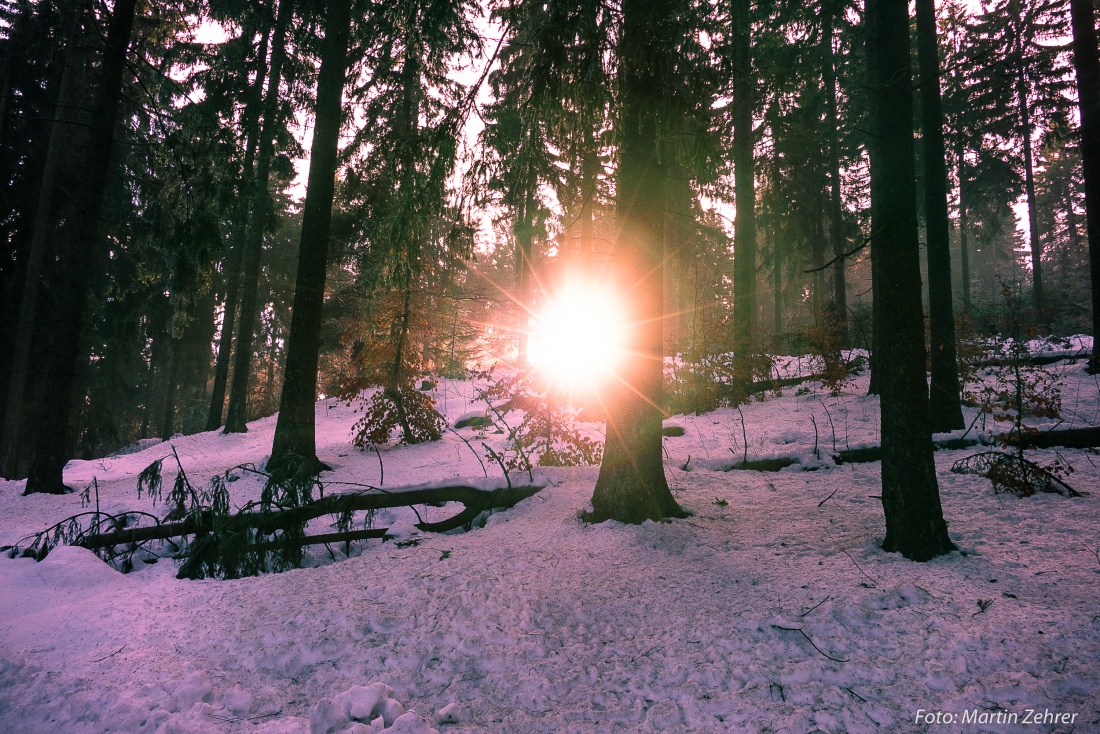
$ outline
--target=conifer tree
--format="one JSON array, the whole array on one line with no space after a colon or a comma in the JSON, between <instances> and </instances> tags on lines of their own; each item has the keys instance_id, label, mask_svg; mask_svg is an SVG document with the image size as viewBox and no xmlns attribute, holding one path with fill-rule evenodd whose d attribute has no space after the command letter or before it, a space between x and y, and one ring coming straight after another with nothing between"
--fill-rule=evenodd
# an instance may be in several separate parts
<instances>
[{"instance_id":1,"label":"conifer tree","mask_svg":"<svg viewBox=\"0 0 1100 734\"><path fill-rule=\"evenodd\" d=\"M295 455L317 469L324 467L316 457L315 412L322 318L340 129L343 117L341 103L346 74L352 0L338 0L328 5L315 109L315 123L307 193L304 207L291 328L287 350L285 375L279 412L269 466L277 466Z\"/></svg>"},{"instance_id":2,"label":"conifer tree","mask_svg":"<svg viewBox=\"0 0 1100 734\"><path fill-rule=\"evenodd\" d=\"M939 46L937 40L934 0L916 0L917 47L920 75L920 98L927 248L929 308L929 327L931 343L930 418L933 432L943 432L963 428L956 349L950 256L948 203L942 106L940 96Z\"/></svg>"},{"instance_id":3,"label":"conifer tree","mask_svg":"<svg viewBox=\"0 0 1100 734\"><path fill-rule=\"evenodd\" d=\"M1100 347L1095 346L1100 336L1100 62L1097 49L1096 14L1093 3L1088 0L1070 0L1073 40L1073 57L1076 73L1081 123L1081 154L1083 165L1090 276L1091 286L1093 349L1088 368L1091 374L1100 374Z\"/></svg>"},{"instance_id":4,"label":"conifer tree","mask_svg":"<svg viewBox=\"0 0 1100 734\"><path fill-rule=\"evenodd\" d=\"M871 99L872 255L877 264L873 277L880 282L875 293L881 328L876 344L876 364L881 396L882 499L887 528L883 548L921 562L954 550L943 518L933 457L925 366L917 224L908 8L906 0L866 0L869 78Z\"/></svg>"},{"instance_id":5,"label":"conifer tree","mask_svg":"<svg viewBox=\"0 0 1100 734\"><path fill-rule=\"evenodd\" d=\"M620 374L621 383L609 398L604 455L587 519L596 523L608 519L632 523L683 515L668 487L664 472L661 433L662 353L664 177L660 159L660 113L671 94L672 81L668 74L682 28L677 21L680 9L675 0L624 0L618 49L620 149L617 188L618 237L616 258L619 284L630 297L631 311L624 341L632 357Z\"/></svg>"}]
</instances>

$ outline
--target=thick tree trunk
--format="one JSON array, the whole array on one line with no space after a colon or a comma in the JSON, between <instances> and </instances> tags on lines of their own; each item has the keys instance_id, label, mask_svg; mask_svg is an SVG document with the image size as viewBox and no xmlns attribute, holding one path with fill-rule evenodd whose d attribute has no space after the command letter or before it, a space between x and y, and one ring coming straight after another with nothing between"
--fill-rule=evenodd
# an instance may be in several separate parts
<instances>
[{"instance_id":1,"label":"thick tree trunk","mask_svg":"<svg viewBox=\"0 0 1100 734\"><path fill-rule=\"evenodd\" d=\"M630 523L685 516L670 492L664 472L662 449L662 310L664 198L664 173L659 160L658 113L667 106L667 79L662 75L675 49L675 20L670 0L623 0L620 48L620 84L622 103L617 201L618 238L617 253L618 278L631 314L623 337L629 357L609 395L605 450L587 519L595 523L609 519Z\"/></svg>"},{"instance_id":2,"label":"thick tree trunk","mask_svg":"<svg viewBox=\"0 0 1100 734\"><path fill-rule=\"evenodd\" d=\"M927 245L930 340L931 344L930 419L933 432L944 432L964 428L960 402L960 387L956 351L950 256L949 220L947 199L948 189L940 83L939 59L934 0L916 0L916 6L922 128Z\"/></svg>"},{"instance_id":3,"label":"thick tree trunk","mask_svg":"<svg viewBox=\"0 0 1100 734\"><path fill-rule=\"evenodd\" d=\"M82 91L80 78L84 63L83 17L86 6L82 3L73 5L66 20L64 63L41 180L14 338L10 373L0 435L0 476L14 479L23 476L24 466L22 459L26 419L25 410L33 344L42 333L37 324L39 299L47 257L59 220L53 202L61 172L66 163L65 156L71 149L71 140L82 123L77 112Z\"/></svg>"},{"instance_id":4,"label":"thick tree trunk","mask_svg":"<svg viewBox=\"0 0 1100 734\"><path fill-rule=\"evenodd\" d=\"M249 382L257 317L260 268L265 223L269 202L268 184L271 164L273 160L275 129L279 122L279 99L285 53L286 29L293 11L293 0L280 0L275 26L268 83L265 99L258 147L255 177L248 234L243 252L239 320L229 401L225 424L225 433L247 432Z\"/></svg>"},{"instance_id":5,"label":"thick tree trunk","mask_svg":"<svg viewBox=\"0 0 1100 734\"><path fill-rule=\"evenodd\" d=\"M288 454L294 454L322 467L316 456L315 433L316 396L321 333L332 210L342 114L342 94L346 74L351 0L337 0L329 4L317 93L314 136L311 149L309 180L304 208L295 291L279 416L273 441L272 456L275 461Z\"/></svg>"},{"instance_id":6,"label":"thick tree trunk","mask_svg":"<svg viewBox=\"0 0 1100 734\"><path fill-rule=\"evenodd\" d=\"M1081 121L1081 150L1084 178L1085 200L1091 283L1093 350L1088 369L1091 374L1100 373L1100 348L1096 345L1100 337L1100 70L1094 4L1089 0L1070 0L1070 5L1073 33L1073 57L1076 71Z\"/></svg>"},{"instance_id":7,"label":"thick tree trunk","mask_svg":"<svg viewBox=\"0 0 1100 734\"><path fill-rule=\"evenodd\" d=\"M885 551L900 552L911 560L928 560L954 549L943 517L933 460L925 366L916 199L908 9L906 0L867 0L868 35L868 62L871 74L872 119L871 176L878 184L872 187L874 228L872 246L878 269L874 277L882 281L875 295L881 315L876 364L881 390L882 498L886 523Z\"/></svg>"},{"instance_id":8,"label":"thick tree trunk","mask_svg":"<svg viewBox=\"0 0 1100 734\"><path fill-rule=\"evenodd\" d=\"M752 381L750 356L756 329L756 233L755 210L753 113L755 104L754 95L754 79L751 55L751 8L749 0L731 0L731 29L733 48L734 100L733 118L734 138L733 142L736 210L734 241L734 329L735 379L746 386Z\"/></svg>"},{"instance_id":9,"label":"thick tree trunk","mask_svg":"<svg viewBox=\"0 0 1100 734\"><path fill-rule=\"evenodd\" d=\"M224 261L226 287L222 325L218 343L209 411L205 430L212 431L221 427L241 289L241 271L248 226L247 218L248 206L239 204L236 209L240 218L234 230L230 250ZM254 89L254 95L246 107L243 121L247 137L241 171L242 183L237 200L251 201L251 184L255 177L254 166L259 134L258 126L260 109L263 99L263 83L267 66L267 51L271 29L270 24L265 31L257 56L261 61Z\"/></svg>"},{"instance_id":10,"label":"thick tree trunk","mask_svg":"<svg viewBox=\"0 0 1100 734\"><path fill-rule=\"evenodd\" d=\"M89 273L98 249L98 228L122 93L122 83L136 10L136 0L118 0L113 8L96 95L87 151L82 157L80 175L76 182L75 205L66 224L66 232L70 234L64 281L60 288L62 307L59 311L64 317L58 327L49 364L34 453L25 493L62 493L66 491L63 479L63 469L68 457L66 447L73 399L72 395L81 339Z\"/></svg>"}]
</instances>

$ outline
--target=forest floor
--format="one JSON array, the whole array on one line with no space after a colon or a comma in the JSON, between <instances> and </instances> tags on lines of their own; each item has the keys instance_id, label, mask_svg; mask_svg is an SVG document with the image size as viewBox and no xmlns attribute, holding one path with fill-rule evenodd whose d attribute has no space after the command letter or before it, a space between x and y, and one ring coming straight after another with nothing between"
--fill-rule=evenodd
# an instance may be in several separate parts
<instances>
[{"instance_id":1,"label":"forest floor","mask_svg":"<svg viewBox=\"0 0 1100 734\"><path fill-rule=\"evenodd\" d=\"M0 732L369 732L417 733L644 732L1100 731L1100 455L1073 448L1032 452L1041 464L1062 456L1077 470L1068 481L1087 496L1038 495L1025 499L995 493L988 479L950 473L952 463L978 449L936 452L944 512L959 552L921 564L884 552L879 463L834 465L829 453L878 443L878 404L862 375L833 395L815 382L742 407L671 419L686 435L664 438L668 481L691 517L666 523L584 525L577 517L591 498L597 468L543 469L544 490L469 532L438 535L411 532L409 509L380 511L374 525L401 528L404 542L360 542L348 559L337 546L311 548L305 569L238 580L179 581L169 558L122 575L84 549L61 548L42 561L0 558ZM391 487L501 474L461 440L503 448L503 435L466 428L426 445L385 447L378 454L351 445L355 408L332 398L317 404L319 456L334 468L323 479ZM157 442L130 453L68 464L65 480L81 489L96 479L102 510L165 510L136 492L137 473L171 449ZM170 441L191 478L208 477L243 463L263 464L276 419L252 422L247 434L204 433ZM0 482L0 546L82 511L79 495L22 497L23 482ZM1100 425L1100 383L1077 362L1052 365L1063 403L1061 427ZM433 394L451 421L480 407L469 382L442 381ZM778 472L726 471L739 460L792 456L802 462ZM258 496L261 478L241 471L229 490L236 506ZM979 419L968 435L989 435L996 427ZM455 510L432 507L426 519L441 519ZM1028 422L1049 429L1057 419Z\"/></svg>"}]
</instances>

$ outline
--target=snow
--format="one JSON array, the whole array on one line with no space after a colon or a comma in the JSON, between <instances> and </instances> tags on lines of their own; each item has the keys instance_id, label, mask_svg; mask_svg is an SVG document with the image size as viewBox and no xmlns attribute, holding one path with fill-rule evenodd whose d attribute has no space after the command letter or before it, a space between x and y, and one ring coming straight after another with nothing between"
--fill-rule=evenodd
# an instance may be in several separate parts
<instances>
[{"instance_id":1,"label":"snow","mask_svg":"<svg viewBox=\"0 0 1100 734\"><path fill-rule=\"evenodd\" d=\"M543 470L542 491L467 533L439 535L417 531L410 510L383 510L374 521L415 544L367 541L346 558L339 547L310 549L306 568L240 580L180 581L167 558L123 575L80 548L59 548L42 561L0 558L0 732L386 732L393 734L500 732L647 732L1100 731L1100 624L1095 591L1100 580L1100 464L1093 453L1061 449L1077 470L1069 480L1086 498L997 496L986 479L949 473L950 464L970 452L941 450L935 454L945 514L960 552L921 565L884 552L878 463L834 465L832 452L878 443L878 405L860 376L834 396L815 383L733 409L673 418L686 435L664 438L668 481L691 517L666 523L584 525L578 518L598 476L596 467ZM436 443L361 451L350 445L355 408L328 399L318 404L319 455L334 471L325 474L326 492L341 490L340 482L387 487L502 484L499 466L474 453L482 441L501 451L504 435L464 430L470 445L452 432ZM172 450L159 443L66 468L66 481L81 488L97 479L101 509L164 511L136 493L136 474ZM246 435L199 434L170 441L196 482L241 464L260 465L270 450L274 417L252 423ZM23 482L0 482L0 544L9 544L81 510L78 495L21 497ZM1064 427L1100 424L1100 384L1076 361L1061 370ZM1003 712L1023 718L1028 709L1077 715L1073 723L977 723L946 727L926 715ZM433 392L451 422L479 408L472 383L442 380ZM779 472L726 471L743 459L791 457L801 462ZM241 470L229 487L235 507L258 497L261 477ZM418 507L425 520L443 520L456 508ZM996 427L977 419L968 435L989 437ZM1055 458L1052 450L1033 452L1041 463Z\"/></svg>"}]
</instances>

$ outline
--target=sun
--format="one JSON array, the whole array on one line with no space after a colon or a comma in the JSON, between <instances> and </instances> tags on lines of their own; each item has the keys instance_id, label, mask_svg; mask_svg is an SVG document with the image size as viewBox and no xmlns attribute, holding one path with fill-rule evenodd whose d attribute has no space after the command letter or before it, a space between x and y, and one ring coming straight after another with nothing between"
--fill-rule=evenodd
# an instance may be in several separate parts
<instances>
[{"instance_id":1,"label":"sun","mask_svg":"<svg viewBox=\"0 0 1100 734\"><path fill-rule=\"evenodd\" d=\"M595 389L606 383L620 365L623 354L624 320L619 298L606 286L590 282L573 280L563 285L549 297L543 309L534 315L530 326L529 359L532 366L541 378L554 387L571 391Z\"/></svg>"}]
</instances>

